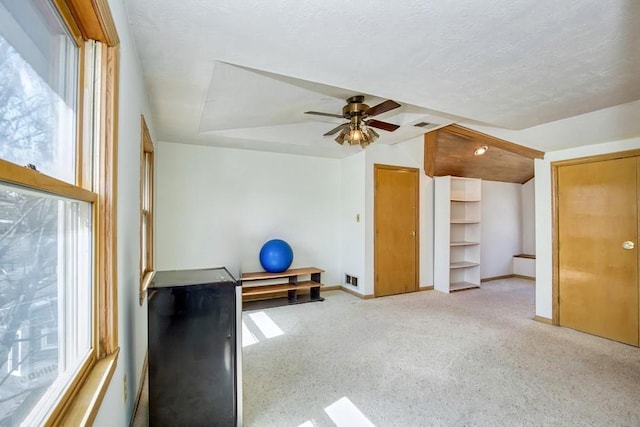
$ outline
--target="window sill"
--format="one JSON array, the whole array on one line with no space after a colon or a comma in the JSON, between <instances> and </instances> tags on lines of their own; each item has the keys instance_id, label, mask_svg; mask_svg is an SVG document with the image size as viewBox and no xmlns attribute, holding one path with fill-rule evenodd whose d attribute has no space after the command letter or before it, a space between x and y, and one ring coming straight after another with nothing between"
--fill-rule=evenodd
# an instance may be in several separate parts
<instances>
[{"instance_id":1,"label":"window sill","mask_svg":"<svg viewBox=\"0 0 640 427\"><path fill-rule=\"evenodd\" d=\"M68 410L63 413L57 420L46 425L63 426L69 425L80 426L88 426L93 424L115 371L119 352L119 347L115 352L98 361L92 368L83 384L77 394L67 406Z\"/></svg>"}]
</instances>

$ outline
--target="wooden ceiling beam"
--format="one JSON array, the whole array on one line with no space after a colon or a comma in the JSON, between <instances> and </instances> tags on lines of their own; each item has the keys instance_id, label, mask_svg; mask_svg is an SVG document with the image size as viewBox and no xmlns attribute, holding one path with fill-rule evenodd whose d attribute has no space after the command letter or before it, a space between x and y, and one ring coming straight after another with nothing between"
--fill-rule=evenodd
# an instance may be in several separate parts
<instances>
[{"instance_id":1,"label":"wooden ceiling beam","mask_svg":"<svg viewBox=\"0 0 640 427\"><path fill-rule=\"evenodd\" d=\"M544 158L544 152L520 145L480 132L455 124L453 124L439 129L440 132L447 132L474 140L476 142L480 142L489 146L493 146L518 155L532 159L540 159Z\"/></svg>"},{"instance_id":2,"label":"wooden ceiling beam","mask_svg":"<svg viewBox=\"0 0 640 427\"><path fill-rule=\"evenodd\" d=\"M438 131L433 131L424 134L424 168L426 176L434 177L435 173L436 163L437 143Z\"/></svg>"},{"instance_id":3,"label":"wooden ceiling beam","mask_svg":"<svg viewBox=\"0 0 640 427\"><path fill-rule=\"evenodd\" d=\"M543 157L544 153L537 150L522 146L457 125L450 125L424 134L424 170L426 175L431 177L448 175L483 179L493 181L520 183L528 182L534 174L534 159ZM479 156L474 155L474 150L484 145L490 148L486 154Z\"/></svg>"}]
</instances>

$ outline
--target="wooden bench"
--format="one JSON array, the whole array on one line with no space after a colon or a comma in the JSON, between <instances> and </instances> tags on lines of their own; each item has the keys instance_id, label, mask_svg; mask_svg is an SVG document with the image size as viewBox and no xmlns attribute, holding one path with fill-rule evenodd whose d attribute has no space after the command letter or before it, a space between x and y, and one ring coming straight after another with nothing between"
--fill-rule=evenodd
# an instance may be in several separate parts
<instances>
[{"instance_id":1,"label":"wooden bench","mask_svg":"<svg viewBox=\"0 0 640 427\"><path fill-rule=\"evenodd\" d=\"M321 273L325 271L314 267L290 269L280 273L259 272L243 273L241 276L243 300L249 299L254 300L276 298L286 293L289 304L293 304L307 302L325 300L320 296L321 282ZM299 290L309 290L309 298L300 298ZM287 278L288 283L273 283L274 280ZM300 281L300 276L310 276L310 280L304 280ZM270 281L267 283L258 283L261 281ZM250 284L250 286L245 286L245 284Z\"/></svg>"}]
</instances>

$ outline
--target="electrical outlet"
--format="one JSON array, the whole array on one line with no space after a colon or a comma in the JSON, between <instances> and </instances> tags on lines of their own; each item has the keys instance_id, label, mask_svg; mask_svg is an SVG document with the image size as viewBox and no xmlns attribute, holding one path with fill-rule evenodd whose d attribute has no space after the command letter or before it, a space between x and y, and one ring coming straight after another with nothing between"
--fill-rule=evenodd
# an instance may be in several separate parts
<instances>
[{"instance_id":1,"label":"electrical outlet","mask_svg":"<svg viewBox=\"0 0 640 427\"><path fill-rule=\"evenodd\" d=\"M345 283L347 284L351 284L352 282L352 276L348 275L350 274L345 274Z\"/></svg>"},{"instance_id":2,"label":"electrical outlet","mask_svg":"<svg viewBox=\"0 0 640 427\"><path fill-rule=\"evenodd\" d=\"M127 389L128 391L127 382L127 377L125 373L123 380L123 392L124 400L126 403L127 399Z\"/></svg>"},{"instance_id":3,"label":"electrical outlet","mask_svg":"<svg viewBox=\"0 0 640 427\"><path fill-rule=\"evenodd\" d=\"M351 284L356 287L358 286L358 278L354 276L352 276L351 279Z\"/></svg>"}]
</instances>

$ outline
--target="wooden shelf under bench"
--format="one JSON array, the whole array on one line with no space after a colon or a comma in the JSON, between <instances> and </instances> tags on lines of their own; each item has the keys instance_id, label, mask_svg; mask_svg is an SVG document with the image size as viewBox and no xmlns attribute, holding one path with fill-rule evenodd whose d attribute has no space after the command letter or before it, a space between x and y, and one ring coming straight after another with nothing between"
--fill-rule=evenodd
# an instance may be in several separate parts
<instances>
[{"instance_id":1,"label":"wooden shelf under bench","mask_svg":"<svg viewBox=\"0 0 640 427\"><path fill-rule=\"evenodd\" d=\"M301 268L290 269L280 273L258 272L243 273L241 276L243 300L255 300L276 298L287 295L289 305L304 302L321 301L325 300L320 295L320 290L322 286L321 279L321 274L324 270L313 267ZM303 299L299 298L301 290L309 290L309 298ZM287 283L273 283L274 280L287 278ZM310 280L299 280L301 276L309 276ZM262 281L269 281L266 283L259 283ZM247 284L251 286L244 286Z\"/></svg>"}]
</instances>

